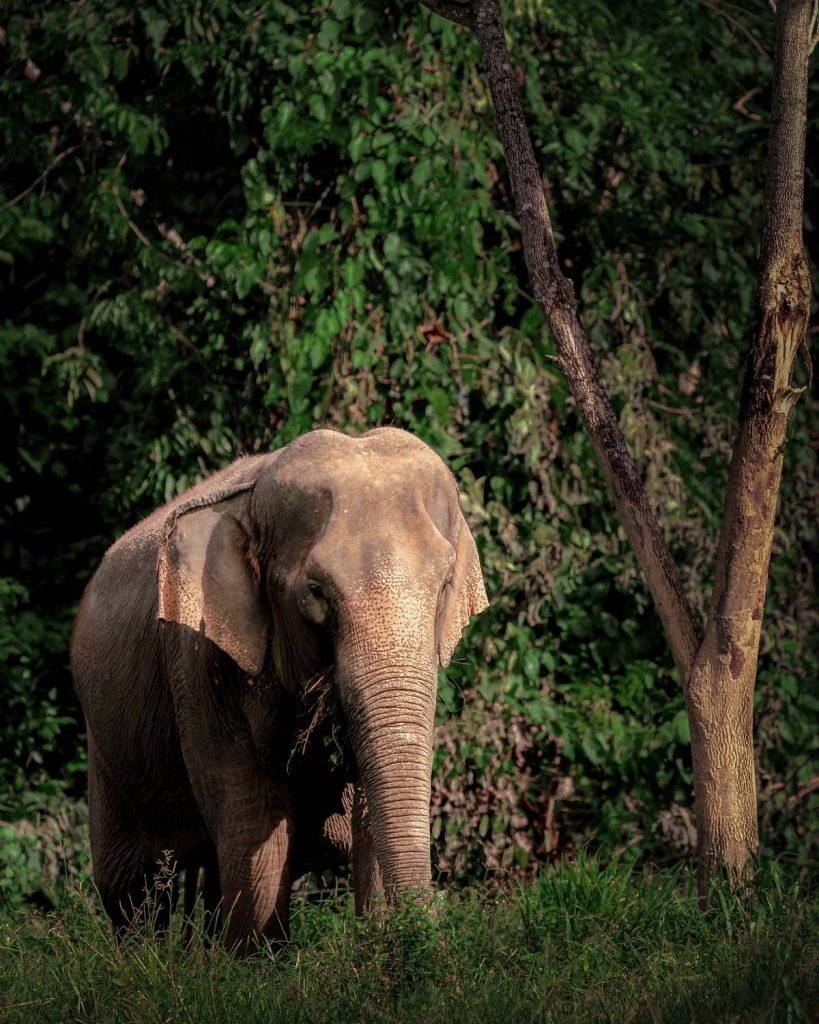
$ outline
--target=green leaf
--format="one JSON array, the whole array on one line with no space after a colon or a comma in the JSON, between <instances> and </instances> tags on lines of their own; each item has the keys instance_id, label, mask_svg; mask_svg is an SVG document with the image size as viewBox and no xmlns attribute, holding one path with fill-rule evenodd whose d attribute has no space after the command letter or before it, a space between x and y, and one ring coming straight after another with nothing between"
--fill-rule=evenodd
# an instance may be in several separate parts
<instances>
[{"instance_id":1,"label":"green leaf","mask_svg":"<svg viewBox=\"0 0 819 1024\"><path fill-rule=\"evenodd\" d=\"M420 188L427 184L432 175L432 162L429 158L421 157L414 165L412 171L411 178L414 184Z\"/></svg>"},{"instance_id":2,"label":"green leaf","mask_svg":"<svg viewBox=\"0 0 819 1024\"><path fill-rule=\"evenodd\" d=\"M568 147L576 154L581 155L586 151L587 139L579 129L573 126L569 126L564 133L564 139Z\"/></svg>"},{"instance_id":3,"label":"green leaf","mask_svg":"<svg viewBox=\"0 0 819 1024\"><path fill-rule=\"evenodd\" d=\"M323 124L327 119L327 110L325 98L320 93L312 93L308 99L308 107L313 118Z\"/></svg>"},{"instance_id":4,"label":"green leaf","mask_svg":"<svg viewBox=\"0 0 819 1024\"><path fill-rule=\"evenodd\" d=\"M443 388L437 387L433 387L429 393L429 403L434 413L440 422L444 424L448 423L451 418L451 413L449 395Z\"/></svg>"},{"instance_id":5,"label":"green leaf","mask_svg":"<svg viewBox=\"0 0 819 1024\"><path fill-rule=\"evenodd\" d=\"M371 170L372 178L379 187L385 184L387 176L387 165L385 161L381 159L374 159L371 164Z\"/></svg>"}]
</instances>

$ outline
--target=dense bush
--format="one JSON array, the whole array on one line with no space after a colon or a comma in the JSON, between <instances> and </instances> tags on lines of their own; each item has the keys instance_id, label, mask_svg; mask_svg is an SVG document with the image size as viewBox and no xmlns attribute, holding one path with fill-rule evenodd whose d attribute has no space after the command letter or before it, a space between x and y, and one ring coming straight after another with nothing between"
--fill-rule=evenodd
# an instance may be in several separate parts
<instances>
[{"instance_id":1,"label":"dense bush","mask_svg":"<svg viewBox=\"0 0 819 1024\"><path fill-rule=\"evenodd\" d=\"M136 7L107 0L70 5L8 0L2 14L0 253L0 372L2 379L0 650L6 712L0 725L5 816L20 819L35 790L81 792L81 729L66 670L70 622L83 586L108 543L137 517L240 452L267 450L321 423L355 431L386 422L414 430L447 458L462 482L465 509L477 535L492 606L475 624L441 683L433 833L441 877L461 881L500 871L530 872L537 863L587 842L637 858L672 858L689 850L692 833L688 733L679 686L659 626L529 295L503 162L473 40L415 4L340 0L315 4L166 0ZM513 55L556 217L561 249L621 422L699 609L707 596L745 353L753 327L758 219L767 121L772 25L764 4L714 6L640 0L613 13L608 3L559 0L509 13ZM816 560L816 452L807 397L796 410L788 447L757 691L757 744L764 847L804 860L815 856L819 805L819 635L811 574ZM807 211L817 207L816 161L809 157ZM811 92L811 154L816 154L817 91Z\"/></svg>"}]
</instances>

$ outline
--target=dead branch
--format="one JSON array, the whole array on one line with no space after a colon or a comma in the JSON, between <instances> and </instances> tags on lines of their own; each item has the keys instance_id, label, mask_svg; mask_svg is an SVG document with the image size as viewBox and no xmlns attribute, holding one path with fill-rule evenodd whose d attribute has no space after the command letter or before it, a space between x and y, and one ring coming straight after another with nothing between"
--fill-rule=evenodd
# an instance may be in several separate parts
<instances>
[{"instance_id":1,"label":"dead branch","mask_svg":"<svg viewBox=\"0 0 819 1024\"><path fill-rule=\"evenodd\" d=\"M0 211L8 209L16 205L28 196L58 165L63 160L82 147L83 143L79 143L61 152L54 157L46 170L41 173L29 186L0 207Z\"/></svg>"}]
</instances>

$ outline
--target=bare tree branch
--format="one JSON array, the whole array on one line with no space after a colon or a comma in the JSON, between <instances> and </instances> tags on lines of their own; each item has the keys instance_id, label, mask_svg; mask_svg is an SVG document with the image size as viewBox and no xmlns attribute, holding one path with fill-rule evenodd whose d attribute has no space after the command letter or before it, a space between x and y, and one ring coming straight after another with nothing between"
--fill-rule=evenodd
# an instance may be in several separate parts
<instances>
[{"instance_id":1,"label":"bare tree branch","mask_svg":"<svg viewBox=\"0 0 819 1024\"><path fill-rule=\"evenodd\" d=\"M732 108L743 116L754 121L762 121L761 115L749 111L745 104L755 95L760 91L758 87L750 89L741 97L732 104Z\"/></svg>"},{"instance_id":2,"label":"bare tree branch","mask_svg":"<svg viewBox=\"0 0 819 1024\"><path fill-rule=\"evenodd\" d=\"M141 243L148 248L154 248L151 242L145 235L138 226L131 218L123 203L119 194L118 188L114 188L113 190L117 207L128 227Z\"/></svg>"},{"instance_id":3,"label":"bare tree branch","mask_svg":"<svg viewBox=\"0 0 819 1024\"><path fill-rule=\"evenodd\" d=\"M723 6L713 0L698 0L702 5L711 9L737 30L744 34L761 56L770 59L770 55L758 38L741 20L725 10Z\"/></svg>"},{"instance_id":4,"label":"bare tree branch","mask_svg":"<svg viewBox=\"0 0 819 1024\"><path fill-rule=\"evenodd\" d=\"M475 17L474 4L469 0L421 0L428 9L442 17L471 29L475 29Z\"/></svg>"},{"instance_id":5,"label":"bare tree branch","mask_svg":"<svg viewBox=\"0 0 819 1024\"><path fill-rule=\"evenodd\" d=\"M0 206L0 212L12 207L20 202L30 194L58 165L64 159L82 147L83 143L79 143L59 153L54 157L46 170L41 173L27 188Z\"/></svg>"},{"instance_id":6,"label":"bare tree branch","mask_svg":"<svg viewBox=\"0 0 819 1024\"><path fill-rule=\"evenodd\" d=\"M644 574L668 639L684 687L701 642L701 627L682 588L677 569L618 424L607 393L601 381L578 315L573 287L561 272L540 171L534 154L506 44L498 0L473 0L474 25L495 108L499 136L503 145L522 235L524 255L535 298L543 311L555 343L558 363L568 382L614 500L620 518Z\"/></svg>"}]
</instances>

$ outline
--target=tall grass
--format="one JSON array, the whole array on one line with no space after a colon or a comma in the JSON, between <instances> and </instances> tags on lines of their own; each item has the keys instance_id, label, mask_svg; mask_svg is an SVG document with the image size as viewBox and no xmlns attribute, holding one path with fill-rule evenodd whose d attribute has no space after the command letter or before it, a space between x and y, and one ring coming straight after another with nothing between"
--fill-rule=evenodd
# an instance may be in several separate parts
<instances>
[{"instance_id":1,"label":"tall grass","mask_svg":"<svg viewBox=\"0 0 819 1024\"><path fill-rule=\"evenodd\" d=\"M6 914L0 918L0 1021L7 1023L98 1021L215 1024L231 1021L298 1024L423 1020L486 1024L535 1021L622 1022L819 1022L819 902L817 889L771 868L761 871L752 897L737 897L721 884L715 885L710 910L700 912L687 875L681 871L631 873L626 867L585 861L546 872L535 886L501 894L486 890L444 894L429 908L406 904L379 919L355 920L349 898L296 908L290 947L241 961L200 941L186 950L177 931L159 939L133 935L117 947L104 920L80 891L70 894L57 914Z\"/></svg>"}]
</instances>

